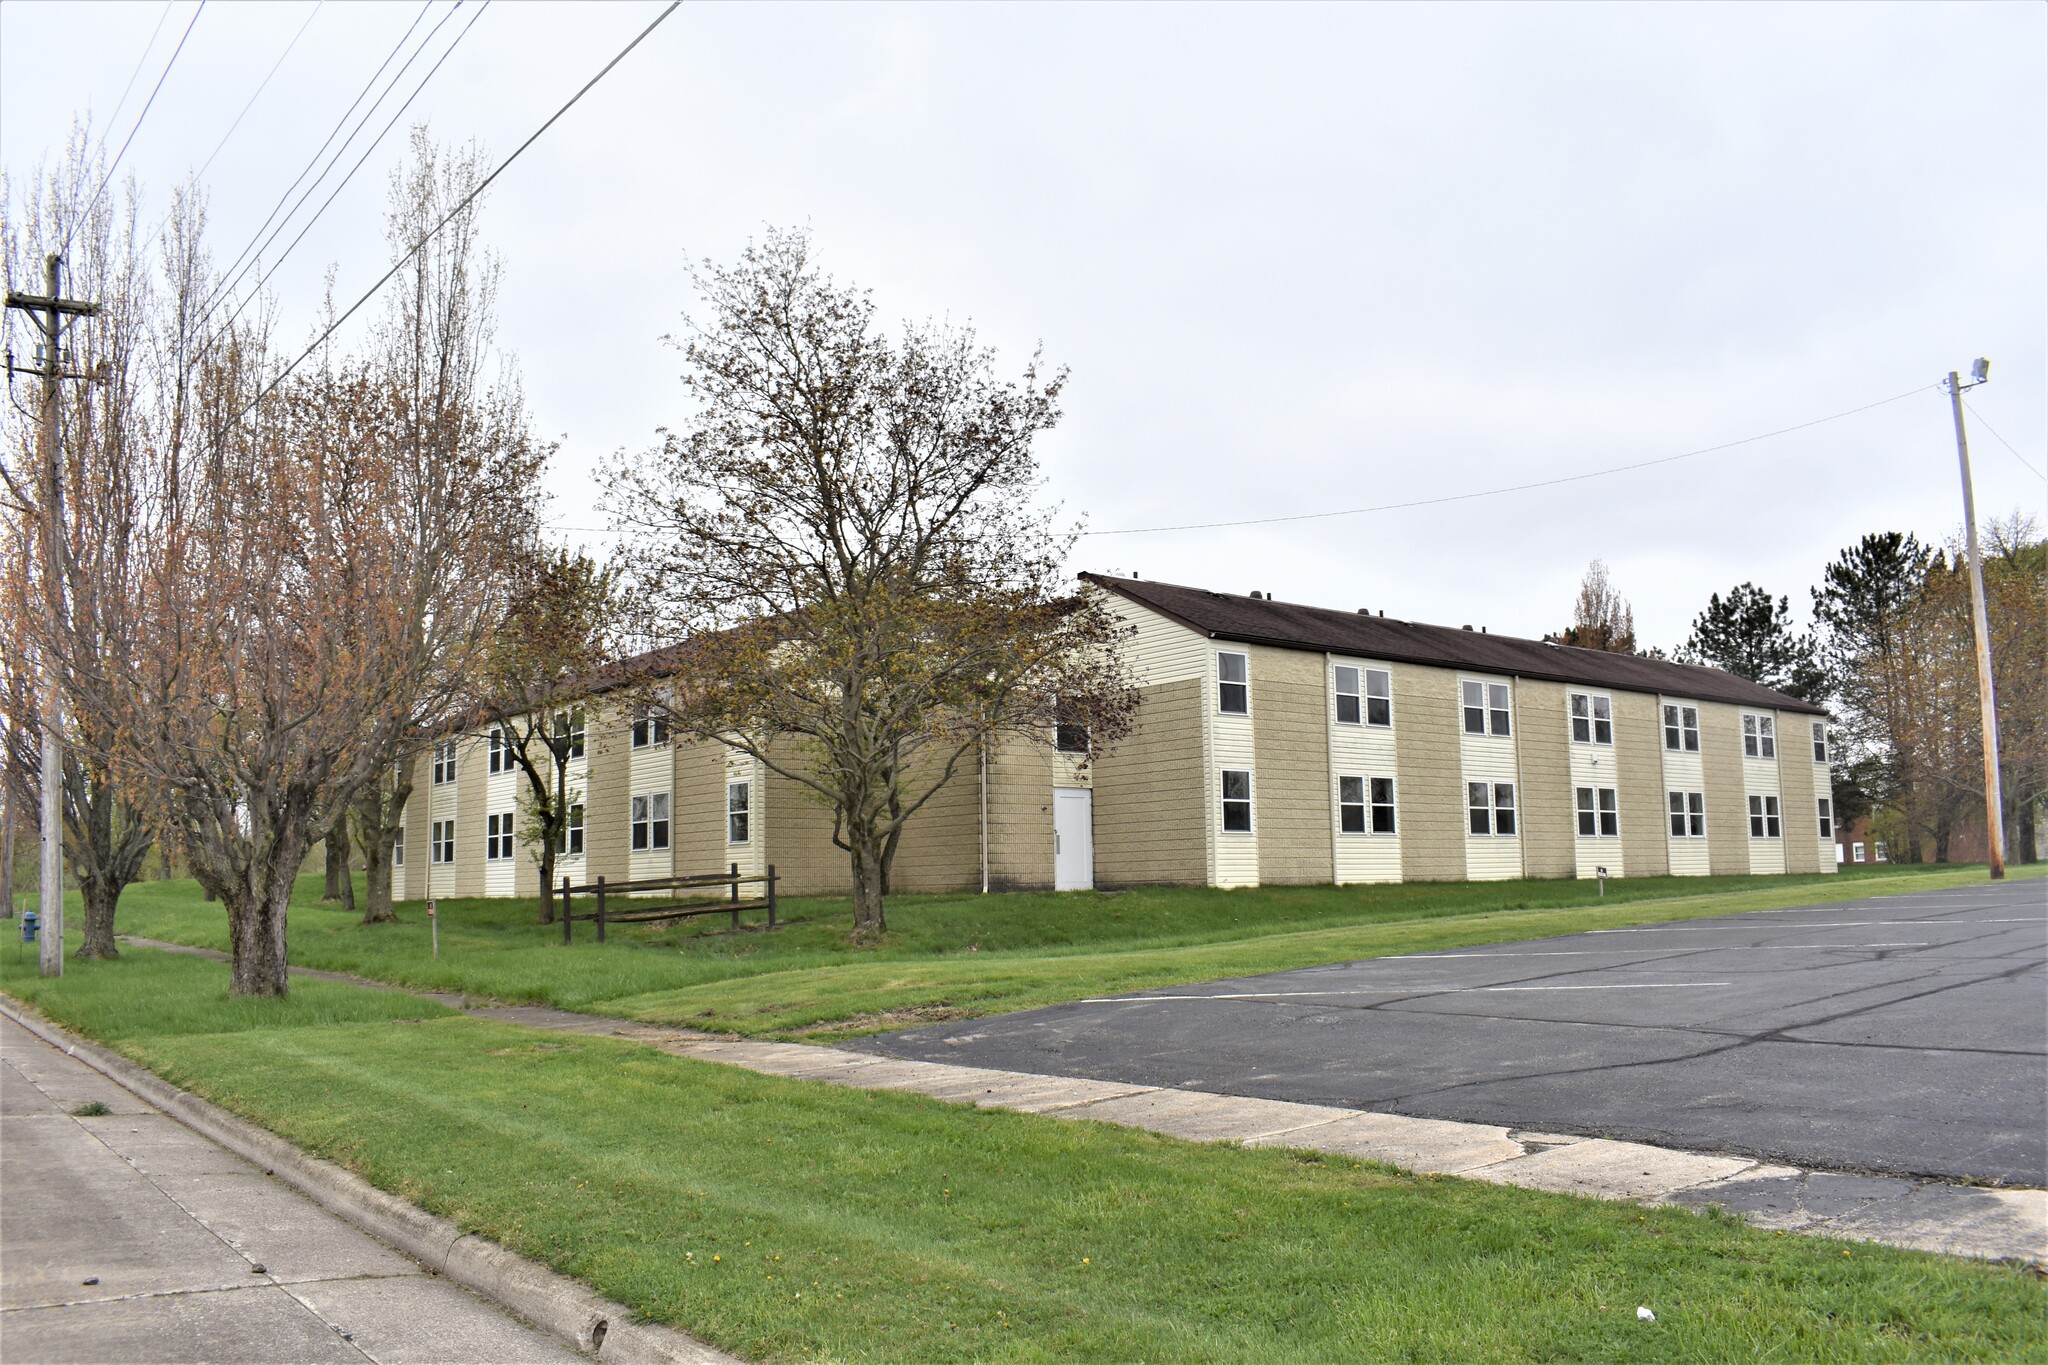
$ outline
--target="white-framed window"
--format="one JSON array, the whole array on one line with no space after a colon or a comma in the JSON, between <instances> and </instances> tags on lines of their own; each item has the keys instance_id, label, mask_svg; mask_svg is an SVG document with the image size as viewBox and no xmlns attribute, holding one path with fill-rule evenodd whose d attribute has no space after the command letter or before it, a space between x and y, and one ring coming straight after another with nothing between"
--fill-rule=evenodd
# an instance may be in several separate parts
<instances>
[{"instance_id":1,"label":"white-framed window","mask_svg":"<svg viewBox=\"0 0 2048 1365\"><path fill-rule=\"evenodd\" d=\"M393 867L402 868L404 864L405 854L405 828L402 823L394 831L393 836L391 862Z\"/></svg>"},{"instance_id":2,"label":"white-framed window","mask_svg":"<svg viewBox=\"0 0 2048 1365\"><path fill-rule=\"evenodd\" d=\"M1704 794L1700 792L1670 791L1667 795L1670 829L1673 838L1701 838L1705 836L1705 815Z\"/></svg>"},{"instance_id":3,"label":"white-framed window","mask_svg":"<svg viewBox=\"0 0 2048 1365\"><path fill-rule=\"evenodd\" d=\"M1516 831L1514 784L1509 783L1468 782L1468 826L1470 834L1513 836Z\"/></svg>"},{"instance_id":4,"label":"white-framed window","mask_svg":"<svg viewBox=\"0 0 2048 1365\"><path fill-rule=\"evenodd\" d=\"M1341 665L1333 669L1336 719L1341 724L1366 724L1382 727L1391 726L1391 676L1388 670Z\"/></svg>"},{"instance_id":5,"label":"white-framed window","mask_svg":"<svg viewBox=\"0 0 2048 1365\"><path fill-rule=\"evenodd\" d=\"M1782 838L1779 798L1773 795L1751 795L1748 799L1749 807L1750 833L1752 838Z\"/></svg>"},{"instance_id":6,"label":"white-framed window","mask_svg":"<svg viewBox=\"0 0 2048 1365\"><path fill-rule=\"evenodd\" d=\"M1370 825L1372 833L1391 835L1396 833L1396 808L1394 779L1385 777L1370 778L1368 789L1370 800Z\"/></svg>"},{"instance_id":7,"label":"white-framed window","mask_svg":"<svg viewBox=\"0 0 2048 1365\"><path fill-rule=\"evenodd\" d=\"M487 771L492 774L510 770L512 766L509 738L501 727L493 726L488 733L488 748Z\"/></svg>"},{"instance_id":8,"label":"white-framed window","mask_svg":"<svg viewBox=\"0 0 2048 1365\"><path fill-rule=\"evenodd\" d=\"M631 797L629 809L629 843L632 851L664 850L670 847L670 796L666 791Z\"/></svg>"},{"instance_id":9,"label":"white-framed window","mask_svg":"<svg viewBox=\"0 0 2048 1365\"><path fill-rule=\"evenodd\" d=\"M1864 842L1857 841L1852 843L1851 848L1852 862L1858 864L1866 863L1866 846Z\"/></svg>"},{"instance_id":10,"label":"white-framed window","mask_svg":"<svg viewBox=\"0 0 2048 1365\"><path fill-rule=\"evenodd\" d=\"M1253 832L1252 775L1249 770L1221 770L1221 827L1224 832Z\"/></svg>"},{"instance_id":11,"label":"white-framed window","mask_svg":"<svg viewBox=\"0 0 2048 1365\"><path fill-rule=\"evenodd\" d=\"M431 781L433 785L444 785L455 781L457 769L457 743L454 739L436 743L433 747Z\"/></svg>"},{"instance_id":12,"label":"white-framed window","mask_svg":"<svg viewBox=\"0 0 2048 1365\"><path fill-rule=\"evenodd\" d=\"M502 814L487 814L486 859L494 861L514 857L514 815L510 811Z\"/></svg>"},{"instance_id":13,"label":"white-framed window","mask_svg":"<svg viewBox=\"0 0 2048 1365\"><path fill-rule=\"evenodd\" d=\"M631 728L631 747L636 748L658 747L669 742L669 720L667 714L652 706L642 706L636 711Z\"/></svg>"},{"instance_id":14,"label":"white-framed window","mask_svg":"<svg viewBox=\"0 0 2048 1365\"><path fill-rule=\"evenodd\" d=\"M1750 758L1775 759L1774 717L1767 715L1744 713L1742 719L1744 756Z\"/></svg>"},{"instance_id":15,"label":"white-framed window","mask_svg":"<svg viewBox=\"0 0 2048 1365\"><path fill-rule=\"evenodd\" d=\"M1478 680L1461 680L1463 727L1467 734L1511 735L1510 690L1506 683L1484 683Z\"/></svg>"},{"instance_id":16,"label":"white-framed window","mask_svg":"<svg viewBox=\"0 0 2048 1365\"><path fill-rule=\"evenodd\" d=\"M1586 837L1618 837L1618 802L1616 789L1607 787L1577 787L1576 798L1579 835Z\"/></svg>"},{"instance_id":17,"label":"white-framed window","mask_svg":"<svg viewBox=\"0 0 2048 1365\"><path fill-rule=\"evenodd\" d=\"M1831 800L1827 798L1819 798L1817 802L1818 814L1818 829L1820 837L1829 839L1833 838L1833 821Z\"/></svg>"},{"instance_id":18,"label":"white-framed window","mask_svg":"<svg viewBox=\"0 0 2048 1365\"><path fill-rule=\"evenodd\" d=\"M1875 862L1889 862L1885 841L1875 841L1873 850Z\"/></svg>"},{"instance_id":19,"label":"white-framed window","mask_svg":"<svg viewBox=\"0 0 2048 1365\"><path fill-rule=\"evenodd\" d=\"M1568 701L1572 742L1612 746L1613 741L1613 727L1610 697L1606 695L1575 692L1568 694Z\"/></svg>"},{"instance_id":20,"label":"white-framed window","mask_svg":"<svg viewBox=\"0 0 2048 1365\"><path fill-rule=\"evenodd\" d=\"M567 817L558 839L558 856L569 857L579 857L585 852L585 809L582 803L573 803L568 808Z\"/></svg>"},{"instance_id":21,"label":"white-framed window","mask_svg":"<svg viewBox=\"0 0 2048 1365\"><path fill-rule=\"evenodd\" d=\"M584 711L580 708L555 712L554 726L557 743L567 742L567 758L572 759L586 757L586 720Z\"/></svg>"},{"instance_id":22,"label":"white-framed window","mask_svg":"<svg viewBox=\"0 0 2048 1365\"><path fill-rule=\"evenodd\" d=\"M437 864L452 864L455 860L455 820L447 819L432 822L430 832L430 862Z\"/></svg>"},{"instance_id":23,"label":"white-framed window","mask_svg":"<svg viewBox=\"0 0 2048 1365\"><path fill-rule=\"evenodd\" d=\"M1394 784L1392 778L1355 776L1339 776L1339 814L1340 832L1347 834L1396 834Z\"/></svg>"},{"instance_id":24,"label":"white-framed window","mask_svg":"<svg viewBox=\"0 0 2048 1365\"><path fill-rule=\"evenodd\" d=\"M1816 721L1811 724L1811 729L1814 763L1819 764L1826 764L1829 760L1828 741L1825 723Z\"/></svg>"},{"instance_id":25,"label":"white-framed window","mask_svg":"<svg viewBox=\"0 0 2048 1365\"><path fill-rule=\"evenodd\" d=\"M751 791L749 782L734 782L728 784L728 844L744 844L750 842L750 811Z\"/></svg>"},{"instance_id":26,"label":"white-framed window","mask_svg":"<svg viewBox=\"0 0 2048 1365\"><path fill-rule=\"evenodd\" d=\"M1677 704L1666 704L1662 707L1665 749L1672 751L1696 752L1700 750L1699 712L1697 707Z\"/></svg>"},{"instance_id":27,"label":"white-framed window","mask_svg":"<svg viewBox=\"0 0 2048 1365\"><path fill-rule=\"evenodd\" d=\"M1056 701L1054 736L1056 753L1085 754L1090 753L1090 732L1080 709L1065 699Z\"/></svg>"},{"instance_id":28,"label":"white-framed window","mask_svg":"<svg viewBox=\"0 0 2048 1365\"><path fill-rule=\"evenodd\" d=\"M1217 659L1219 711L1226 714L1249 715L1249 663L1248 654L1236 651L1218 651Z\"/></svg>"}]
</instances>

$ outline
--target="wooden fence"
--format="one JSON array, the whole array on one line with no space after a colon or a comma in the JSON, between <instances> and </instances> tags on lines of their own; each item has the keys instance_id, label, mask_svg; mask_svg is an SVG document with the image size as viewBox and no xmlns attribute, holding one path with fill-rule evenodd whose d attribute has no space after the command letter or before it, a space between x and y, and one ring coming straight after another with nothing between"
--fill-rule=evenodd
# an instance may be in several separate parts
<instances>
[{"instance_id":1,"label":"wooden fence","mask_svg":"<svg viewBox=\"0 0 2048 1365\"><path fill-rule=\"evenodd\" d=\"M572 943L574 921L595 922L597 942L605 942L607 924L668 922L706 914L730 913L733 929L739 928L741 910L756 907L766 908L766 929L777 928L777 876L772 863L761 875L742 875L736 862L727 873L611 882L602 876L579 887L564 876L559 890L563 943ZM742 902L740 890L745 885L765 885L765 898ZM649 893L675 892L680 898L673 901L649 904L644 899ZM578 914L575 899L580 896L593 901L591 910ZM702 894L690 899L689 892L722 894ZM633 897L621 905L618 897Z\"/></svg>"}]
</instances>

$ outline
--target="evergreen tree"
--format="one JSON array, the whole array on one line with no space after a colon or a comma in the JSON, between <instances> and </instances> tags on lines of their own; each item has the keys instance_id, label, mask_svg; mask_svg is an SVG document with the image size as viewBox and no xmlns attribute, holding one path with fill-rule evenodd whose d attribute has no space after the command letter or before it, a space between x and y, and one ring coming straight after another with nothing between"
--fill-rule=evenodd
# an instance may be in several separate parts
<instances>
[{"instance_id":1,"label":"evergreen tree","mask_svg":"<svg viewBox=\"0 0 2048 1365\"><path fill-rule=\"evenodd\" d=\"M1726 597L1713 593L1706 609L1695 618L1691 633L1680 653L1686 661L1704 663L1809 701L1820 702L1829 691L1812 637L1793 631L1787 596L1773 599L1769 593L1749 582L1734 587Z\"/></svg>"}]
</instances>

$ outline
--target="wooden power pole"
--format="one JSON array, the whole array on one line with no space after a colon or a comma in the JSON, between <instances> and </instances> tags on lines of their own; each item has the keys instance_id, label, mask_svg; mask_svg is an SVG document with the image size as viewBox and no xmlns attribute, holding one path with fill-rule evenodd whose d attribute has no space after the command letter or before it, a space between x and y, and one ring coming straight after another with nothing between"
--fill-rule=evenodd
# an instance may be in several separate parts
<instances>
[{"instance_id":1,"label":"wooden power pole","mask_svg":"<svg viewBox=\"0 0 2048 1365\"><path fill-rule=\"evenodd\" d=\"M41 533L45 596L53 636L61 631L67 610L63 561L63 499L59 420L59 385L63 379L83 377L65 372L63 338L73 319L97 313L98 305L61 297L62 257L54 252L46 257L46 295L37 296L8 291L5 308L24 312L43 334L37 365L18 367L42 379L39 444L43 510ZM59 663L48 649L42 651L41 839L38 908L40 913L39 968L43 976L61 976L63 968L63 900L62 855L63 778L62 761L63 707ZM16 368L9 354L7 364L10 379Z\"/></svg>"},{"instance_id":2,"label":"wooden power pole","mask_svg":"<svg viewBox=\"0 0 2048 1365\"><path fill-rule=\"evenodd\" d=\"M1981 719L1987 829L1987 853L1990 877L1997 881L2005 876L1998 729L1986 606L1972 478L1965 431L1962 394L1965 389L1987 381L1989 361L1979 359L1973 369L1973 383L1965 385L1954 370L1948 374L1947 385L1951 398L1961 474Z\"/></svg>"}]
</instances>

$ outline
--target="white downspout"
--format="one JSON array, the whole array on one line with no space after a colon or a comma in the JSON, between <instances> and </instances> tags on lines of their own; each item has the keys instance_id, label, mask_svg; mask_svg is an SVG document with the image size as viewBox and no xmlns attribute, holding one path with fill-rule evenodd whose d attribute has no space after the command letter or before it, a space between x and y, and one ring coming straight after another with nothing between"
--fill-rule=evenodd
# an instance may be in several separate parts
<instances>
[{"instance_id":1,"label":"white downspout","mask_svg":"<svg viewBox=\"0 0 2048 1365\"><path fill-rule=\"evenodd\" d=\"M988 819L988 765L986 740L980 745L978 754L980 783L979 810L981 888L982 895L990 894L989 828Z\"/></svg>"}]
</instances>

